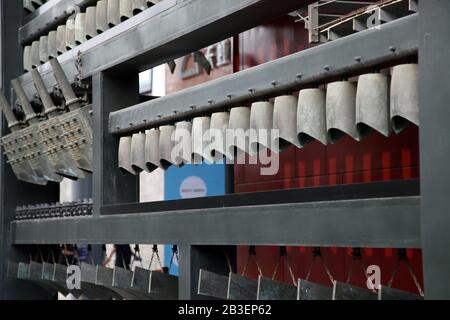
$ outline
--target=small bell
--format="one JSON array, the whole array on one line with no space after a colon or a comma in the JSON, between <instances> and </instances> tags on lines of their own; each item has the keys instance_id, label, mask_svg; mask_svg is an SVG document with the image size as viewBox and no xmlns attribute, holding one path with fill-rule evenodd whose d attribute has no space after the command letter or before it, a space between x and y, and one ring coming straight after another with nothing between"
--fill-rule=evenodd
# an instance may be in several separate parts
<instances>
[{"instance_id":1,"label":"small bell","mask_svg":"<svg viewBox=\"0 0 450 320\"><path fill-rule=\"evenodd\" d=\"M250 119L251 109L247 107L236 107L231 109L230 113L229 122L226 138L226 150L227 152L226 157L231 160L233 160L237 157L243 156L245 153L249 153L249 137L247 134L250 127Z\"/></svg>"},{"instance_id":2,"label":"small bell","mask_svg":"<svg viewBox=\"0 0 450 320\"><path fill-rule=\"evenodd\" d=\"M259 151L266 148L271 149L271 130L273 126L273 118L274 108L272 103L268 102L257 102L252 104L251 108L250 123L250 132L250 140L249 155L256 155Z\"/></svg>"},{"instance_id":3,"label":"small bell","mask_svg":"<svg viewBox=\"0 0 450 320\"><path fill-rule=\"evenodd\" d=\"M387 137L389 136L391 132L389 102L389 77L380 73L373 73L359 76L356 99L356 119L357 129L360 136L364 137L370 133L373 130L377 131Z\"/></svg>"},{"instance_id":4,"label":"small bell","mask_svg":"<svg viewBox=\"0 0 450 320\"><path fill-rule=\"evenodd\" d=\"M120 3L120 21L123 22L133 16L133 6L134 0L121 0Z\"/></svg>"},{"instance_id":5,"label":"small bell","mask_svg":"<svg viewBox=\"0 0 450 320\"><path fill-rule=\"evenodd\" d=\"M97 35L97 26L96 19L97 15L95 6L91 6L93 7L89 7L86 9L85 22L85 34L86 40L89 40Z\"/></svg>"},{"instance_id":6,"label":"small bell","mask_svg":"<svg viewBox=\"0 0 450 320\"><path fill-rule=\"evenodd\" d=\"M137 174L145 170L146 171L147 170L145 162L145 145L146 135L143 133L135 133L137 134L133 134L132 138L131 147L131 163L133 171Z\"/></svg>"},{"instance_id":7,"label":"small bell","mask_svg":"<svg viewBox=\"0 0 450 320\"><path fill-rule=\"evenodd\" d=\"M160 167L159 154L159 149L160 131L156 129L153 129L146 132L145 151L145 161L147 169L146 171L151 172L155 170Z\"/></svg>"},{"instance_id":8,"label":"small bell","mask_svg":"<svg viewBox=\"0 0 450 320\"><path fill-rule=\"evenodd\" d=\"M173 152L175 156L175 162L180 164L188 164L192 163L192 139L191 135L192 129L192 123L189 121L182 121L177 123L176 124L176 128L174 136L174 142L175 144Z\"/></svg>"},{"instance_id":9,"label":"small bell","mask_svg":"<svg viewBox=\"0 0 450 320\"><path fill-rule=\"evenodd\" d=\"M210 125L211 117L198 117L193 119L192 126L192 146L193 164L201 164L203 160L209 163L213 163L213 159L210 154L204 152L207 145L210 143L209 139L208 130L210 129Z\"/></svg>"},{"instance_id":10,"label":"small bell","mask_svg":"<svg viewBox=\"0 0 450 320\"><path fill-rule=\"evenodd\" d=\"M178 166L180 163L177 162L175 158L172 157L172 152L174 148L175 144L173 140L172 141L172 136L175 130L175 126L171 125L167 125L165 126L161 126L160 129L159 153L159 159L162 169L166 170L172 165Z\"/></svg>"},{"instance_id":11,"label":"small bell","mask_svg":"<svg viewBox=\"0 0 450 320\"><path fill-rule=\"evenodd\" d=\"M108 26L111 28L121 23L120 16L120 5L121 1L119 0L106 0L108 1L107 8L107 18Z\"/></svg>"},{"instance_id":12,"label":"small bell","mask_svg":"<svg viewBox=\"0 0 450 320\"><path fill-rule=\"evenodd\" d=\"M119 149L118 156L119 168L123 172L127 172L132 174L136 174L132 167L131 162L131 146L132 138L133 137L130 136L126 137L121 137L119 143Z\"/></svg>"},{"instance_id":13,"label":"small bell","mask_svg":"<svg viewBox=\"0 0 450 320\"><path fill-rule=\"evenodd\" d=\"M80 45L86 41L86 13L78 13L75 17L75 25L74 23L75 31L75 43L76 45Z\"/></svg>"},{"instance_id":14,"label":"small bell","mask_svg":"<svg viewBox=\"0 0 450 320\"><path fill-rule=\"evenodd\" d=\"M356 84L348 81L339 81L328 84L327 88L326 101L327 126L329 142L335 143L346 134L358 141L360 140L356 126L355 116L356 112Z\"/></svg>"},{"instance_id":15,"label":"small bell","mask_svg":"<svg viewBox=\"0 0 450 320\"><path fill-rule=\"evenodd\" d=\"M58 56L57 47L57 38L56 40L57 35L57 31L50 31L48 35L48 51L47 49L48 55L47 60L52 59L50 58L55 58Z\"/></svg>"},{"instance_id":16,"label":"small bell","mask_svg":"<svg viewBox=\"0 0 450 320\"><path fill-rule=\"evenodd\" d=\"M71 18L66 21L66 49L69 50L73 49L76 45L75 40L75 19Z\"/></svg>"},{"instance_id":17,"label":"small bell","mask_svg":"<svg viewBox=\"0 0 450 320\"><path fill-rule=\"evenodd\" d=\"M23 65L24 71L28 71L27 72L32 70L32 56L31 58L32 51L32 47L31 46L27 46L24 48L23 59Z\"/></svg>"},{"instance_id":18,"label":"small bell","mask_svg":"<svg viewBox=\"0 0 450 320\"><path fill-rule=\"evenodd\" d=\"M297 119L297 129L300 146L303 147L315 140L319 141L322 145L327 145L328 141L326 126L326 100L325 91L317 88L305 89L300 91L299 96Z\"/></svg>"},{"instance_id":19,"label":"small bell","mask_svg":"<svg viewBox=\"0 0 450 320\"><path fill-rule=\"evenodd\" d=\"M210 152L212 158L216 161L221 161L226 153L226 144L225 146L226 138L226 133L228 128L230 116L229 112L219 112L212 114L211 118L210 133L211 138L211 142L208 146L206 152Z\"/></svg>"},{"instance_id":20,"label":"small bell","mask_svg":"<svg viewBox=\"0 0 450 320\"><path fill-rule=\"evenodd\" d=\"M279 136L278 143L274 143L279 147L274 151L278 152L283 151L291 145L295 145L296 147L300 147L300 145L297 134L297 112L298 98L292 95L283 95L275 98L274 107L274 121L273 128L279 131Z\"/></svg>"},{"instance_id":21,"label":"small bell","mask_svg":"<svg viewBox=\"0 0 450 320\"><path fill-rule=\"evenodd\" d=\"M56 41L57 43L57 51L58 55L62 54L67 51L66 44L66 25L59 25L57 29Z\"/></svg>"},{"instance_id":22,"label":"small bell","mask_svg":"<svg viewBox=\"0 0 450 320\"><path fill-rule=\"evenodd\" d=\"M32 41L31 52L31 58L32 68L36 68L41 64L40 59L40 42L41 41L37 40L33 42Z\"/></svg>"},{"instance_id":23,"label":"small bell","mask_svg":"<svg viewBox=\"0 0 450 320\"><path fill-rule=\"evenodd\" d=\"M106 0L101 0L97 2L96 13L96 28L97 34L104 32L109 29L107 16L108 12L108 1Z\"/></svg>"},{"instance_id":24,"label":"small bell","mask_svg":"<svg viewBox=\"0 0 450 320\"><path fill-rule=\"evenodd\" d=\"M402 65L394 66L392 73L391 94L390 98L391 108L391 120L393 129L397 134L404 130L408 126L412 124L419 126L419 71L418 64L406 64Z\"/></svg>"}]
</instances>

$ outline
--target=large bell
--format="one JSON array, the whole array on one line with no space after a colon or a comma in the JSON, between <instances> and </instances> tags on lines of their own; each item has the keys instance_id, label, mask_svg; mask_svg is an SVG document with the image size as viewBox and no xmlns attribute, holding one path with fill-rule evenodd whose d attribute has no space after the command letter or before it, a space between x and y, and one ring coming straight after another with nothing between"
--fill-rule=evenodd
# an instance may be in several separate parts
<instances>
[{"instance_id":1,"label":"large bell","mask_svg":"<svg viewBox=\"0 0 450 320\"><path fill-rule=\"evenodd\" d=\"M226 153L226 147L225 143L226 137L226 132L228 128L230 114L227 112L220 112L212 114L211 119L209 134L211 143L206 147L205 153L210 153L211 157L216 161L221 161Z\"/></svg>"},{"instance_id":2,"label":"large bell","mask_svg":"<svg viewBox=\"0 0 450 320\"><path fill-rule=\"evenodd\" d=\"M39 53L40 45L40 41L37 40L32 42L31 51L31 60L32 68L36 68L41 64L40 59L40 51Z\"/></svg>"},{"instance_id":3,"label":"large bell","mask_svg":"<svg viewBox=\"0 0 450 320\"><path fill-rule=\"evenodd\" d=\"M250 119L251 109L247 107L237 107L231 109L230 113L229 124L227 132L226 141L226 157L231 160L245 155L245 153L249 153L249 138L247 134L250 127Z\"/></svg>"},{"instance_id":4,"label":"large bell","mask_svg":"<svg viewBox=\"0 0 450 320\"><path fill-rule=\"evenodd\" d=\"M71 18L66 21L66 49L69 50L73 49L76 45L75 38L75 19Z\"/></svg>"},{"instance_id":5,"label":"large bell","mask_svg":"<svg viewBox=\"0 0 450 320\"><path fill-rule=\"evenodd\" d=\"M175 161L177 160L172 157L172 152L174 148L175 144L173 140L172 141L172 136L175 131L175 126L171 125L167 125L165 126L161 126L160 129L159 153L159 159L162 169L166 170L172 165L177 165L181 164Z\"/></svg>"},{"instance_id":6,"label":"large bell","mask_svg":"<svg viewBox=\"0 0 450 320\"><path fill-rule=\"evenodd\" d=\"M256 135L251 134L250 137L249 154L254 155L260 150L262 150L266 148L271 149L271 132L273 125L273 116L274 108L272 103L268 102L257 102L252 104L251 108L250 123L250 131L256 134Z\"/></svg>"},{"instance_id":7,"label":"large bell","mask_svg":"<svg viewBox=\"0 0 450 320\"><path fill-rule=\"evenodd\" d=\"M306 89L300 91L299 95L297 119L297 129L300 146L303 147L316 140L325 145L327 145L328 141L326 125L326 96L324 90L316 88Z\"/></svg>"},{"instance_id":8,"label":"large bell","mask_svg":"<svg viewBox=\"0 0 450 320\"><path fill-rule=\"evenodd\" d=\"M97 35L97 31L96 16L97 16L96 12L96 8L95 6L91 6L86 9L85 18L85 34L86 40L89 40Z\"/></svg>"},{"instance_id":9,"label":"large bell","mask_svg":"<svg viewBox=\"0 0 450 320\"><path fill-rule=\"evenodd\" d=\"M39 42L39 55L40 63L42 64L48 61L48 36L41 36Z\"/></svg>"},{"instance_id":10,"label":"large bell","mask_svg":"<svg viewBox=\"0 0 450 320\"><path fill-rule=\"evenodd\" d=\"M258 281L241 275L230 272L228 281L227 300L257 300Z\"/></svg>"},{"instance_id":11,"label":"large bell","mask_svg":"<svg viewBox=\"0 0 450 320\"><path fill-rule=\"evenodd\" d=\"M327 88L326 101L327 128L329 141L332 143L336 142L346 134L358 141L360 140L356 126L355 116L356 114L356 84L348 81L339 81L328 84Z\"/></svg>"},{"instance_id":12,"label":"large bell","mask_svg":"<svg viewBox=\"0 0 450 320\"><path fill-rule=\"evenodd\" d=\"M27 46L24 48L23 57L23 65L24 71L31 71L32 67L31 56L31 46Z\"/></svg>"},{"instance_id":13,"label":"large bell","mask_svg":"<svg viewBox=\"0 0 450 320\"><path fill-rule=\"evenodd\" d=\"M264 276L259 276L258 283L258 293L257 300L297 300L297 287L289 284L276 281L270 278L262 277Z\"/></svg>"},{"instance_id":14,"label":"large bell","mask_svg":"<svg viewBox=\"0 0 450 320\"><path fill-rule=\"evenodd\" d=\"M159 149L160 131L157 129L153 129L146 132L145 153L145 159L147 170L148 172L152 172L160 167L159 156Z\"/></svg>"},{"instance_id":15,"label":"large bell","mask_svg":"<svg viewBox=\"0 0 450 320\"><path fill-rule=\"evenodd\" d=\"M133 134L132 138L131 147L131 164L133 171L137 174L147 169L146 167L145 160L145 145L146 135L143 133L135 133L137 134Z\"/></svg>"},{"instance_id":16,"label":"large bell","mask_svg":"<svg viewBox=\"0 0 450 320\"><path fill-rule=\"evenodd\" d=\"M48 55L47 60L48 60L52 58L56 58L58 56L57 47L57 31L50 31L48 35Z\"/></svg>"},{"instance_id":17,"label":"large bell","mask_svg":"<svg viewBox=\"0 0 450 320\"><path fill-rule=\"evenodd\" d=\"M136 15L145 10L148 8L146 0L133 0L132 7L132 14L135 15Z\"/></svg>"},{"instance_id":18,"label":"large bell","mask_svg":"<svg viewBox=\"0 0 450 320\"><path fill-rule=\"evenodd\" d=\"M297 134L297 113L298 97L291 95L283 95L275 98L274 105L274 109L273 128L279 131L279 137L274 145L279 147L273 151L281 152L291 144L297 146L295 147L300 147L300 145Z\"/></svg>"},{"instance_id":19,"label":"large bell","mask_svg":"<svg viewBox=\"0 0 450 320\"><path fill-rule=\"evenodd\" d=\"M390 135L391 130L389 104L389 77L380 73L372 73L359 76L356 99L356 119L357 129L360 136L363 137L370 133L373 130L377 131L387 137Z\"/></svg>"},{"instance_id":20,"label":"large bell","mask_svg":"<svg viewBox=\"0 0 450 320\"><path fill-rule=\"evenodd\" d=\"M380 290L379 291L379 300L423 300L422 296L417 294L393 288L384 286L381 286Z\"/></svg>"},{"instance_id":21,"label":"large bell","mask_svg":"<svg viewBox=\"0 0 450 320\"><path fill-rule=\"evenodd\" d=\"M134 0L121 0L120 3L120 21L122 22L132 17L133 15L133 8Z\"/></svg>"},{"instance_id":22,"label":"large bell","mask_svg":"<svg viewBox=\"0 0 450 320\"><path fill-rule=\"evenodd\" d=\"M175 156L175 162L181 164L188 164L192 163L192 139L191 135L192 129L192 123L189 121L182 121L177 123L176 124L176 128L174 136L174 142L175 146L173 152Z\"/></svg>"},{"instance_id":23,"label":"large bell","mask_svg":"<svg viewBox=\"0 0 450 320\"><path fill-rule=\"evenodd\" d=\"M86 13L78 13L75 17L75 22L74 26L75 30L75 45L79 45L85 42L86 40Z\"/></svg>"},{"instance_id":24,"label":"large bell","mask_svg":"<svg viewBox=\"0 0 450 320\"><path fill-rule=\"evenodd\" d=\"M366 289L361 288L353 286L349 284L336 281L334 282L333 295L332 300L378 300L378 295L375 293Z\"/></svg>"},{"instance_id":25,"label":"large bell","mask_svg":"<svg viewBox=\"0 0 450 320\"><path fill-rule=\"evenodd\" d=\"M108 9L108 4L107 0L101 0L97 2L96 13L96 30L98 34L104 32L109 29L107 17Z\"/></svg>"},{"instance_id":26,"label":"large bell","mask_svg":"<svg viewBox=\"0 0 450 320\"><path fill-rule=\"evenodd\" d=\"M192 158L194 164L201 164L203 159L204 160L209 163L213 163L213 159L210 153L205 153L206 146L210 143L207 139L208 139L208 130L210 129L210 125L211 117L198 117L193 119L192 126L192 153L193 157Z\"/></svg>"},{"instance_id":27,"label":"large bell","mask_svg":"<svg viewBox=\"0 0 450 320\"><path fill-rule=\"evenodd\" d=\"M62 54L67 51L66 44L66 25L59 25L57 29L56 39L57 45L57 51L58 55Z\"/></svg>"},{"instance_id":28,"label":"large bell","mask_svg":"<svg viewBox=\"0 0 450 320\"><path fill-rule=\"evenodd\" d=\"M105 282L106 278L108 277L108 273L103 270L103 272L98 273L98 266L93 265L83 262L82 262L80 267L81 271L81 290L83 294L92 299L100 299L104 300L117 299L122 300L122 297L113 291L106 287L97 283L101 282ZM98 275L100 276L98 279Z\"/></svg>"},{"instance_id":29,"label":"large bell","mask_svg":"<svg viewBox=\"0 0 450 320\"><path fill-rule=\"evenodd\" d=\"M128 172L132 174L136 174L132 167L131 160L131 147L132 139L131 135L126 137L122 137L120 138L119 147L118 158L119 168L123 172Z\"/></svg>"},{"instance_id":30,"label":"large bell","mask_svg":"<svg viewBox=\"0 0 450 320\"><path fill-rule=\"evenodd\" d=\"M331 300L333 295L333 288L314 283L307 280L298 279L297 290L297 300Z\"/></svg>"},{"instance_id":31,"label":"large bell","mask_svg":"<svg viewBox=\"0 0 450 320\"><path fill-rule=\"evenodd\" d=\"M419 126L419 73L418 64L406 64L395 66L392 71L392 77L390 102L391 106L391 118L393 130L397 133L399 133L412 123L413 124Z\"/></svg>"},{"instance_id":32,"label":"large bell","mask_svg":"<svg viewBox=\"0 0 450 320\"><path fill-rule=\"evenodd\" d=\"M121 1L119 0L108 0L107 7L107 18L108 26L111 28L119 24L120 24L120 5Z\"/></svg>"},{"instance_id":33,"label":"large bell","mask_svg":"<svg viewBox=\"0 0 450 320\"><path fill-rule=\"evenodd\" d=\"M198 285L198 289L197 294L205 296L212 297L220 299L225 300L227 299L228 283L229 277L202 269L200 269L199 272Z\"/></svg>"}]
</instances>

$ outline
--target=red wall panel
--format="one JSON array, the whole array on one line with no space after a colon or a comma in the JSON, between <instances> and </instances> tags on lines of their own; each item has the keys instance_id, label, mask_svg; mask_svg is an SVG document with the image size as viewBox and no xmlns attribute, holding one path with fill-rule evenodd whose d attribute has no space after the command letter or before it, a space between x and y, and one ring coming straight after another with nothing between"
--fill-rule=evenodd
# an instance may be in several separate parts
<instances>
[{"instance_id":1,"label":"red wall panel","mask_svg":"<svg viewBox=\"0 0 450 320\"><path fill-rule=\"evenodd\" d=\"M400 134L386 138L379 134L375 133L366 138L361 142L357 142L346 136L334 145L324 146L316 141L302 150L292 147L280 154L280 171L274 176L260 176L260 165L235 165L235 192L252 192L278 189L299 188L401 179L419 178L419 163L418 128L412 126ZM302 50L307 47L307 33L302 23L294 23L292 18L286 17L269 24L252 29L237 37L239 44L235 51L238 71ZM352 256L352 249L344 248L323 248L322 253L335 279L344 282L351 266ZM397 249L363 249L364 265L376 264L382 268L382 283L386 285L395 267ZM312 258L312 248L290 247L288 253L296 277L305 277ZM265 276L271 276L278 256L278 247L257 247L257 255ZM401 265L393 286L401 289L417 292L413 282L405 265ZM408 255L421 284L422 282L421 250L408 250ZM317 261L311 275L311 280L324 284L329 284L328 276ZM352 283L364 287L366 278L358 265L354 267ZM247 260L248 247L242 245L238 250L238 271L242 270ZM290 282L290 275L284 262L278 275L279 280ZM248 269L248 276L257 278L257 268L252 262Z\"/></svg>"}]
</instances>

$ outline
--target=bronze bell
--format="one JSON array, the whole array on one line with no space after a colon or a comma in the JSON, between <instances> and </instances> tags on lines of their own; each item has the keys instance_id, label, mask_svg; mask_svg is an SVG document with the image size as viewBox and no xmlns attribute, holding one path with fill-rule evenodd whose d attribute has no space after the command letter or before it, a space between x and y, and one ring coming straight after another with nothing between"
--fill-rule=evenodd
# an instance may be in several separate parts
<instances>
[{"instance_id":1,"label":"bronze bell","mask_svg":"<svg viewBox=\"0 0 450 320\"><path fill-rule=\"evenodd\" d=\"M359 76L356 99L356 122L358 133L362 138L374 130L377 131L387 137L389 136L391 132L389 102L389 77L380 73L372 73Z\"/></svg>"},{"instance_id":2,"label":"bronze bell","mask_svg":"<svg viewBox=\"0 0 450 320\"><path fill-rule=\"evenodd\" d=\"M253 155L266 148L271 149L271 130L273 127L273 114L274 108L272 103L268 102L257 102L252 104L251 108L250 123L250 131L250 135L249 154Z\"/></svg>"},{"instance_id":3,"label":"bronze bell","mask_svg":"<svg viewBox=\"0 0 450 320\"><path fill-rule=\"evenodd\" d=\"M143 133L135 133L137 134L133 134L132 138L131 147L131 164L133 171L137 174L143 171L147 171L147 169L145 161L145 145L146 135Z\"/></svg>"},{"instance_id":4,"label":"bronze bell","mask_svg":"<svg viewBox=\"0 0 450 320\"><path fill-rule=\"evenodd\" d=\"M300 146L303 147L315 140L316 140L325 145L329 142L328 141L326 126L326 96L324 90L316 88L300 90L298 102L297 125L297 130Z\"/></svg>"},{"instance_id":5,"label":"bronze bell","mask_svg":"<svg viewBox=\"0 0 450 320\"><path fill-rule=\"evenodd\" d=\"M118 161L119 165L119 169L123 172L127 172L132 174L136 174L132 167L131 160L131 148L132 138L131 136L127 136L125 137L121 137L119 143Z\"/></svg>"},{"instance_id":6,"label":"bronze bell","mask_svg":"<svg viewBox=\"0 0 450 320\"><path fill-rule=\"evenodd\" d=\"M145 149L145 161L147 169L146 171L151 172L155 170L160 167L159 150L160 131L157 129L153 129L146 132Z\"/></svg>"},{"instance_id":7,"label":"bronze bell","mask_svg":"<svg viewBox=\"0 0 450 320\"><path fill-rule=\"evenodd\" d=\"M348 81L339 81L337 82L329 83L327 87L326 103L327 128L329 141L332 143L336 142L345 135L348 135L359 142L360 138L356 126L356 122L355 118L356 114L356 84Z\"/></svg>"},{"instance_id":8,"label":"bronze bell","mask_svg":"<svg viewBox=\"0 0 450 320\"><path fill-rule=\"evenodd\" d=\"M245 153L249 153L249 140L248 131L250 127L250 117L251 109L247 107L243 106L244 107L238 107L232 108L230 112L228 129L226 137L226 156L228 160L233 160L237 157L245 156Z\"/></svg>"},{"instance_id":9,"label":"bronze bell","mask_svg":"<svg viewBox=\"0 0 450 320\"><path fill-rule=\"evenodd\" d=\"M300 147L300 143L298 139L297 132L297 113L298 97L291 95L284 95L275 98L274 105L274 109L273 128L279 131L279 138L274 145L279 147L274 151L278 152L282 151L291 145L298 147Z\"/></svg>"},{"instance_id":10,"label":"bronze bell","mask_svg":"<svg viewBox=\"0 0 450 320\"><path fill-rule=\"evenodd\" d=\"M394 67L392 71L392 77L390 98L391 110L391 120L393 129L396 133L400 133L402 131L409 125L413 124L419 127L419 71L418 64L402 64Z\"/></svg>"}]
</instances>

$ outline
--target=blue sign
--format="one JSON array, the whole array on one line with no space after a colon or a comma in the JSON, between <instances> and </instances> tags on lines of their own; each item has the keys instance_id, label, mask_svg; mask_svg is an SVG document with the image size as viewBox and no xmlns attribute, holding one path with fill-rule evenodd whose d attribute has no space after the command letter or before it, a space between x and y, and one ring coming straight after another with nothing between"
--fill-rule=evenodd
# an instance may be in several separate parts
<instances>
[{"instance_id":1,"label":"blue sign","mask_svg":"<svg viewBox=\"0 0 450 320\"><path fill-rule=\"evenodd\" d=\"M211 165L203 164L201 165L186 165L180 168L172 166L165 173L165 200L173 200L191 198L214 196L223 195L226 193L225 166L224 164L217 164ZM166 245L164 250L166 265L169 266L169 262L173 259L173 263L169 274L178 275L178 262L175 256L173 258L172 245Z\"/></svg>"}]
</instances>

